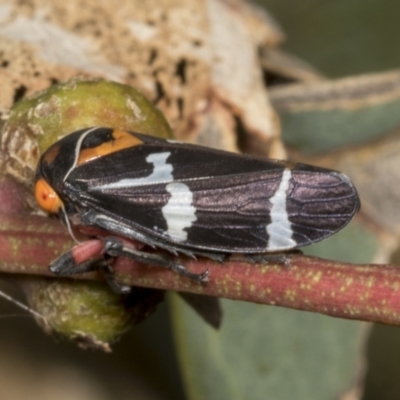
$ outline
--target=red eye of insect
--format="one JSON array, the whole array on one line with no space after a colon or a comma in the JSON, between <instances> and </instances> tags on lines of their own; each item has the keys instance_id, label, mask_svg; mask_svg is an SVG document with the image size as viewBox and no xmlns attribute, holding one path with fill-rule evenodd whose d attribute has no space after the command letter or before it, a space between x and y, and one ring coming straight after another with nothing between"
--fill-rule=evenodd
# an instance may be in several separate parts
<instances>
[{"instance_id":1,"label":"red eye of insect","mask_svg":"<svg viewBox=\"0 0 400 400\"><path fill-rule=\"evenodd\" d=\"M36 182L34 192L36 200L38 204L43 210L53 214L57 213L62 205L62 203L59 197L52 187L42 178Z\"/></svg>"}]
</instances>

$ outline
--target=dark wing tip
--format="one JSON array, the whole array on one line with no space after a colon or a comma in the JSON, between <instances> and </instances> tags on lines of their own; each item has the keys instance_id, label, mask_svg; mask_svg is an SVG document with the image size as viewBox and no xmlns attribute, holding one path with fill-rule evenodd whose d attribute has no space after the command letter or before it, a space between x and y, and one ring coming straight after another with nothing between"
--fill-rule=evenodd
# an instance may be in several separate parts
<instances>
[{"instance_id":1,"label":"dark wing tip","mask_svg":"<svg viewBox=\"0 0 400 400\"><path fill-rule=\"evenodd\" d=\"M353 216L360 210L361 206L361 202L356 188L350 178L345 174L341 172L336 171L332 171L331 174L335 176L341 181L348 186L349 189L351 193L351 197L353 200Z\"/></svg>"},{"instance_id":2,"label":"dark wing tip","mask_svg":"<svg viewBox=\"0 0 400 400\"><path fill-rule=\"evenodd\" d=\"M293 237L300 247L320 241L334 234L346 226L360 209L360 200L356 188L348 176L340 172L316 167L310 167L302 164L300 167L296 167L293 172L293 178L287 206L290 220L292 224Z\"/></svg>"}]
</instances>

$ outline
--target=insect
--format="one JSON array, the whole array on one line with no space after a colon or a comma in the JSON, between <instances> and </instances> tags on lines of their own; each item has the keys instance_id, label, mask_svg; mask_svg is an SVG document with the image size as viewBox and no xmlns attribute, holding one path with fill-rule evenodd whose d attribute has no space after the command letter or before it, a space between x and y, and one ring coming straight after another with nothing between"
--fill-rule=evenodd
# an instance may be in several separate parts
<instances>
[{"instance_id":1,"label":"insect","mask_svg":"<svg viewBox=\"0 0 400 400\"><path fill-rule=\"evenodd\" d=\"M79 244L52 263L50 269L60 275L86 271L99 266L110 265L105 258L123 256L137 261L169 268L198 281L207 281L207 273L195 274L187 270L175 256L179 253L191 256L205 256L222 260L226 254L267 254L296 248L314 243L326 238L344 227L359 209L360 203L356 190L346 175L335 171L303 164L237 154L126 131L102 127L78 130L56 142L42 155L36 173L35 196L42 209L60 217L68 227L74 238L74 231L92 232L93 239ZM172 254L162 255L151 248L165 249ZM137 242L147 245L138 248Z\"/></svg>"}]
</instances>

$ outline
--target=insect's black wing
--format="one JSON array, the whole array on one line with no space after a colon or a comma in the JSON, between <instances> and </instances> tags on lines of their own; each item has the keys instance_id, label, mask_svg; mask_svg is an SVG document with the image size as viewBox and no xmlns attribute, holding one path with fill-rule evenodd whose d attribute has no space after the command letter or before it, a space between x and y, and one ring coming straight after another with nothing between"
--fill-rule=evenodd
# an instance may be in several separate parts
<instances>
[{"instance_id":1,"label":"insect's black wing","mask_svg":"<svg viewBox=\"0 0 400 400\"><path fill-rule=\"evenodd\" d=\"M355 189L344 175L329 170L300 164L292 165L284 162L243 156L196 146L166 141L137 134L142 143L83 164L71 172L66 183L66 192L74 203L101 216L107 229L152 243L191 252L202 251L235 252L253 253L284 250L313 243L331 235L348 223L359 207L359 202Z\"/></svg>"}]
</instances>

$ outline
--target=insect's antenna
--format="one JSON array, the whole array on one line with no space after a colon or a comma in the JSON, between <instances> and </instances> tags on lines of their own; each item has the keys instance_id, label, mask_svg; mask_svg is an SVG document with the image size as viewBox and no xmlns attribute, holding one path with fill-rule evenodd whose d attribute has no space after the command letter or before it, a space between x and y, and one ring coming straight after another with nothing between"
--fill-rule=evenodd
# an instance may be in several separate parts
<instances>
[{"instance_id":1,"label":"insect's antenna","mask_svg":"<svg viewBox=\"0 0 400 400\"><path fill-rule=\"evenodd\" d=\"M23 310L26 311L32 315L45 321L46 321L45 317L39 313L21 302L10 296L5 293L6 292L0 291L0 297L1 297L10 302L16 305Z\"/></svg>"},{"instance_id":2,"label":"insect's antenna","mask_svg":"<svg viewBox=\"0 0 400 400\"><path fill-rule=\"evenodd\" d=\"M67 227L69 233L73 240L78 244L81 242L76 238L74 234L68 217L63 203L61 206L62 213L62 217Z\"/></svg>"}]
</instances>

